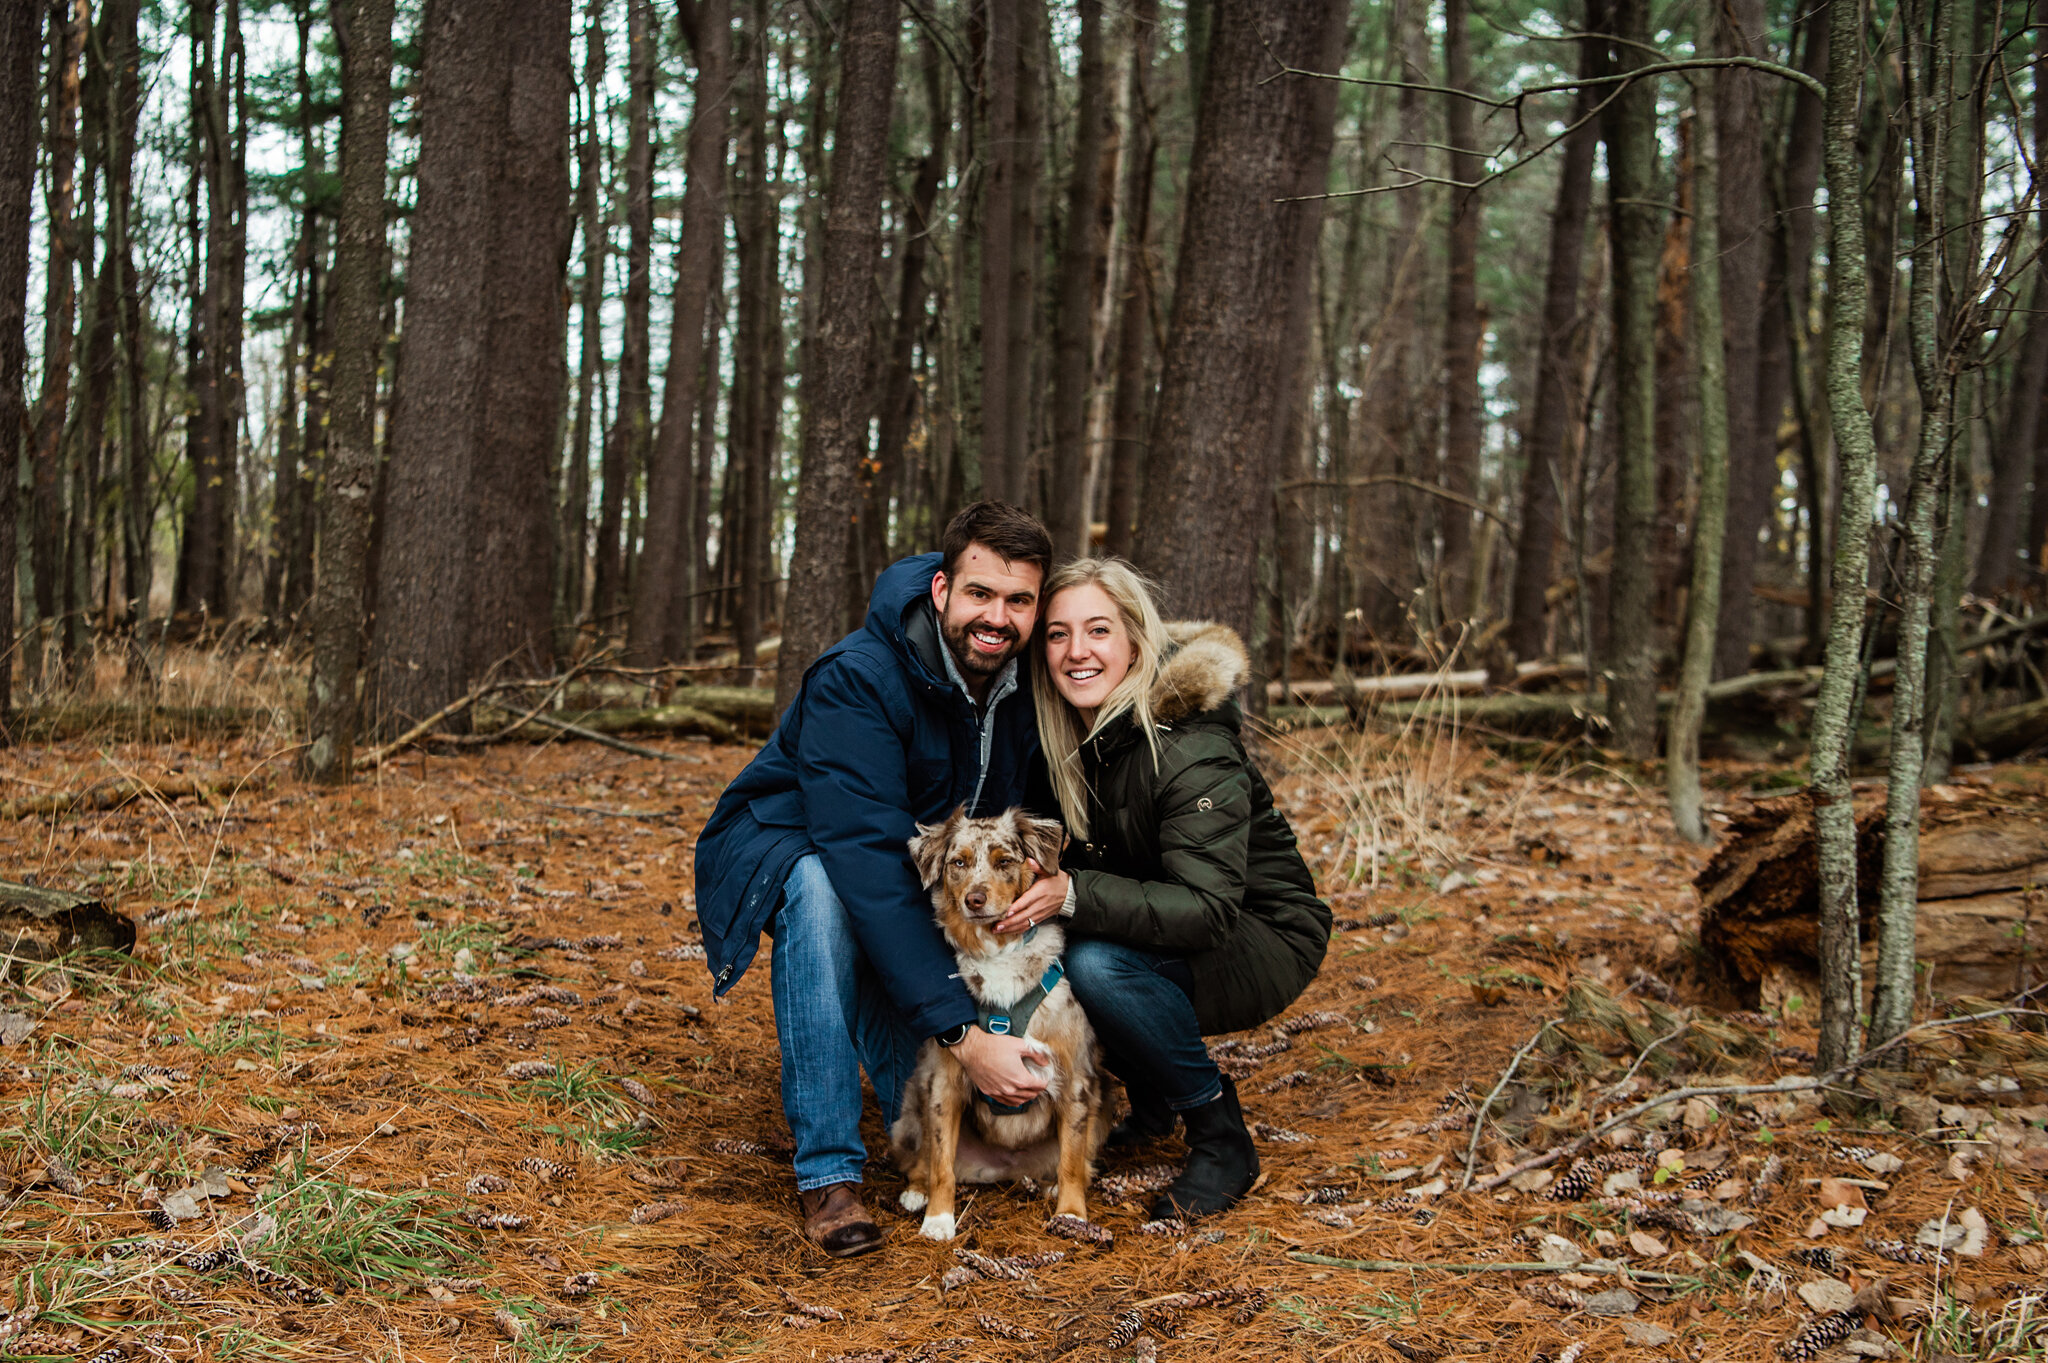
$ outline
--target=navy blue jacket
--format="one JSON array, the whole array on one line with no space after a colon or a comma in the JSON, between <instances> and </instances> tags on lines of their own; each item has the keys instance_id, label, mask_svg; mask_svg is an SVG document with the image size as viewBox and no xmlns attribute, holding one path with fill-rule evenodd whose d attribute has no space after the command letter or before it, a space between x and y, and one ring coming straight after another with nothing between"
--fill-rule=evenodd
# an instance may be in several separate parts
<instances>
[{"instance_id":1,"label":"navy blue jacket","mask_svg":"<svg viewBox=\"0 0 2048 1363\"><path fill-rule=\"evenodd\" d=\"M982 772L982 719L964 691L949 678L929 589L942 557L934 552L901 560L880 574L863 628L827 650L806 674L800 691L764 748L722 795L695 846L696 906L716 994L727 992L751 963L795 861L815 851L849 913L862 949L917 1035L934 1035L978 1017L907 852L917 823L939 823L955 805L969 805L973 815L995 814L1012 805L1048 806L1026 668L1019 657L1016 689L990 708L986 773Z\"/></svg>"}]
</instances>

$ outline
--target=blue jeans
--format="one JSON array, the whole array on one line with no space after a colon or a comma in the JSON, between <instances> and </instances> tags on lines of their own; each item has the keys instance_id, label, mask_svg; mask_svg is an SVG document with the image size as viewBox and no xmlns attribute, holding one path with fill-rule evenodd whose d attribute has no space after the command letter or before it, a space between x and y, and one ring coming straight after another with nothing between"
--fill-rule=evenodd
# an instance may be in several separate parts
<instances>
[{"instance_id":1,"label":"blue jeans","mask_svg":"<svg viewBox=\"0 0 2048 1363\"><path fill-rule=\"evenodd\" d=\"M1102 939L1070 938L1064 955L1068 980L1105 1050L1105 1064L1131 1091L1134 1102L1142 1092L1160 1100L1176 1112L1205 1105L1222 1095L1222 1075L1206 1050L1192 1000L1193 978L1184 957Z\"/></svg>"},{"instance_id":2,"label":"blue jeans","mask_svg":"<svg viewBox=\"0 0 2048 1363\"><path fill-rule=\"evenodd\" d=\"M796 1145L794 1164L800 1192L840 1183L860 1183L867 1154L860 1130L863 1101L860 1071L865 1068L876 1093L885 1125L894 1122L921 1043L880 984L854 936L848 914L816 855L799 859L785 883L784 901L768 928L773 937L771 984L780 1047L783 1108Z\"/></svg>"}]
</instances>

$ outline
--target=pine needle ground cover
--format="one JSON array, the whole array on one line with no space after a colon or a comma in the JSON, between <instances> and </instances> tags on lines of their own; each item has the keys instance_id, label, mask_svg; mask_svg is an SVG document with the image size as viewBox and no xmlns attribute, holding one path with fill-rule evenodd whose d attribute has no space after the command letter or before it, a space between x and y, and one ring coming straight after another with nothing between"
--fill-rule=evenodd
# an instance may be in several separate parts
<instances>
[{"instance_id":1,"label":"pine needle ground cover","mask_svg":"<svg viewBox=\"0 0 2048 1363\"><path fill-rule=\"evenodd\" d=\"M134 956L7 962L0 1017L0 1354L49 1358L504 1360L1075 1358L1510 1360L2041 1357L2045 1094L2010 1076L2042 1073L2041 1036L2010 1015L1933 1033L1855 1105L1769 1086L1810 1072L1810 1006L1754 1014L1721 993L1694 948L1696 853L1673 838L1657 792L1596 768L1540 775L1441 743L1413 755L1329 739L1275 745L1270 763L1340 926L1320 978L1273 1028L1214 1040L1260 1138L1265 1177L1241 1209L1200 1225L1144 1224L1142 1208L1178 1145L1103 1164L1089 1200L1094 1229L1047 1226L1048 1205L1029 1188L973 1189L952 1245L926 1243L893 1207L901 1178L876 1161L868 1185L892 1230L883 1253L839 1264L798 1234L764 962L725 1003L712 1002L689 895L692 836L750 749L676 741L661 762L580 744L407 756L344 792L320 793L283 777L288 757L254 740L186 747L71 743L0 754L10 799L134 781L165 794L0 823L6 877L94 894L141 924ZM1681 1087L1750 1090L1673 1102L1574 1143L1646 1098ZM1963 778L2040 789L2042 773L2005 767ZM1732 807L1762 773L1711 772Z\"/></svg>"}]
</instances>

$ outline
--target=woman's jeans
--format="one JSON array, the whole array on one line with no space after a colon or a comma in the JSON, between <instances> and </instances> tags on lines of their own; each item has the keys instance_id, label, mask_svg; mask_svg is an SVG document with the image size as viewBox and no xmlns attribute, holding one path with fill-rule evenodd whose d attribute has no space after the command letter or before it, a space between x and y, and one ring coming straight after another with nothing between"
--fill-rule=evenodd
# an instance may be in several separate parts
<instances>
[{"instance_id":1,"label":"woman's jeans","mask_svg":"<svg viewBox=\"0 0 2048 1363\"><path fill-rule=\"evenodd\" d=\"M794 1163L798 1190L806 1191L839 1183L861 1183L866 1152L860 1129L863 1101L860 1071L865 1068L876 1093L885 1124L893 1124L921 1043L884 990L856 941L848 915L815 854L799 859L785 883L784 901L768 927L773 937L771 984L782 1063L781 1082L784 1112L796 1144Z\"/></svg>"},{"instance_id":2,"label":"woman's jeans","mask_svg":"<svg viewBox=\"0 0 2048 1363\"><path fill-rule=\"evenodd\" d=\"M1222 1076L1205 1047L1193 1003L1193 975L1183 957L1101 939L1070 937L1064 956L1069 982L1104 1047L1107 1067L1123 1082L1135 1101L1141 1092L1162 1101L1176 1112L1205 1105L1222 1095Z\"/></svg>"}]
</instances>

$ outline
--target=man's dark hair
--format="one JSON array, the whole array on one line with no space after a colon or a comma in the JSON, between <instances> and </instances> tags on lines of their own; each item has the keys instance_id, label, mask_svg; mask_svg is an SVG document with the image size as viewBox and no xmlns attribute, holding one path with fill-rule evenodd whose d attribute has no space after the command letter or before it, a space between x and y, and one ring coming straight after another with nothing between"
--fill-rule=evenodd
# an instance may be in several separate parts
<instances>
[{"instance_id":1,"label":"man's dark hair","mask_svg":"<svg viewBox=\"0 0 2048 1363\"><path fill-rule=\"evenodd\" d=\"M1049 532L1037 518L1013 504L986 499L970 505L955 515L946 527L942 539L943 569L949 581L955 576L959 560L970 544L980 543L1009 563L1031 563L1038 566L1042 577L1050 572L1053 548Z\"/></svg>"}]
</instances>

